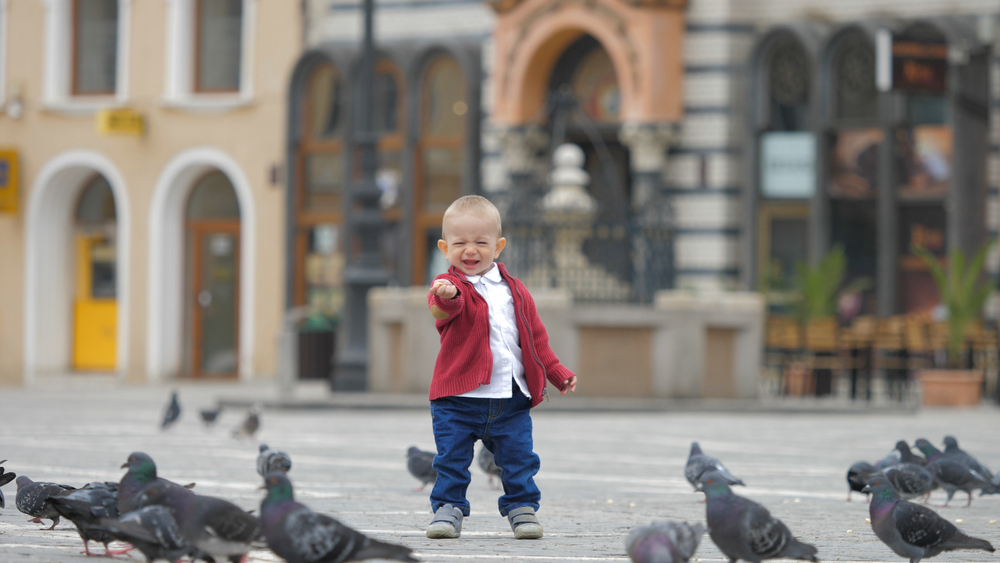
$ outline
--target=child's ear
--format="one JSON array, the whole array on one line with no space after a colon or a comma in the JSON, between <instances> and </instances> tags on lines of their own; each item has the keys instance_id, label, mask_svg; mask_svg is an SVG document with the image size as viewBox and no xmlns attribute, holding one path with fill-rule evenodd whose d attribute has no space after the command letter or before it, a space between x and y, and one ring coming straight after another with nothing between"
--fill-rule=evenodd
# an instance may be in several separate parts
<instances>
[{"instance_id":1,"label":"child's ear","mask_svg":"<svg viewBox=\"0 0 1000 563\"><path fill-rule=\"evenodd\" d=\"M437 244L437 245L440 251L447 256L447 248L448 248L447 244L444 240L440 239L439 240Z\"/></svg>"},{"instance_id":2,"label":"child's ear","mask_svg":"<svg viewBox=\"0 0 1000 563\"><path fill-rule=\"evenodd\" d=\"M500 255L501 251L505 248L506 242L505 238L502 237L498 239L494 256L494 260Z\"/></svg>"}]
</instances>

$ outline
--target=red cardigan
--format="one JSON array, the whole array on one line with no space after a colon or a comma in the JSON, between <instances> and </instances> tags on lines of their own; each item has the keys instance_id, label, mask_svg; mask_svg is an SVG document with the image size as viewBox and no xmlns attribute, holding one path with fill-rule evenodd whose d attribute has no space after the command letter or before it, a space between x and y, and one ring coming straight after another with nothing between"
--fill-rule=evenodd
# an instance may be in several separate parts
<instances>
[{"instance_id":1,"label":"red cardigan","mask_svg":"<svg viewBox=\"0 0 1000 563\"><path fill-rule=\"evenodd\" d=\"M458 288L458 295L452 299L446 299L434 294L428 294L429 306L441 338L441 349L437 358L430 388L429 400L466 393L491 382L493 360L489 342L489 311L487 302L460 271L452 266L447 272L434 278L448 280ZM503 263L497 263L500 272L511 288L526 380L532 399L532 408L542 402L546 378L560 390L564 381L575 375L561 363L549 346L547 333L540 319L534 302L524 285L508 273Z\"/></svg>"}]
</instances>

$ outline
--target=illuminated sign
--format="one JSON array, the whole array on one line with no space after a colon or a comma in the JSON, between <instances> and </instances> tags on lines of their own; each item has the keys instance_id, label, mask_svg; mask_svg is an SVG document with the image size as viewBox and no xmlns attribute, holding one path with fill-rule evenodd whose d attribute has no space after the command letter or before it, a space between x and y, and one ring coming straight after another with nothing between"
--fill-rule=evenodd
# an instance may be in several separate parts
<instances>
[{"instance_id":1,"label":"illuminated sign","mask_svg":"<svg viewBox=\"0 0 1000 563\"><path fill-rule=\"evenodd\" d=\"M18 211L19 194L18 195L19 177L18 153L13 150L0 150L0 212L15 213Z\"/></svg>"},{"instance_id":2,"label":"illuminated sign","mask_svg":"<svg viewBox=\"0 0 1000 563\"><path fill-rule=\"evenodd\" d=\"M893 87L900 90L934 92L942 92L946 91L948 68L948 46L943 43L922 43L914 41L895 41L892 48L893 62L892 67Z\"/></svg>"}]
</instances>

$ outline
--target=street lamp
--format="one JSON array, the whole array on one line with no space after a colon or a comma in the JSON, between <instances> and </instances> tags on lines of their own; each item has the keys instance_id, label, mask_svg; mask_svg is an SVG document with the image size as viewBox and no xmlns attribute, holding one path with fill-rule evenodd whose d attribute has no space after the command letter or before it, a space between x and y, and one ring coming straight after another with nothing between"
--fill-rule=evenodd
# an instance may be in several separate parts
<instances>
[{"instance_id":1,"label":"street lamp","mask_svg":"<svg viewBox=\"0 0 1000 563\"><path fill-rule=\"evenodd\" d=\"M385 223L379 203L381 192L376 183L378 137L374 127L374 89L373 0L364 0L364 31L362 43L362 55L359 71L359 84L354 141L360 152L362 172L360 180L350 182L346 221L349 232L348 242L359 241L358 250L347 248L347 265L344 274L346 288L343 325L345 330L344 346L339 358L336 375L331 384L334 390L361 391L366 390L367 354L367 292L372 287L386 285L390 274L385 270L380 254L380 243Z\"/></svg>"}]
</instances>

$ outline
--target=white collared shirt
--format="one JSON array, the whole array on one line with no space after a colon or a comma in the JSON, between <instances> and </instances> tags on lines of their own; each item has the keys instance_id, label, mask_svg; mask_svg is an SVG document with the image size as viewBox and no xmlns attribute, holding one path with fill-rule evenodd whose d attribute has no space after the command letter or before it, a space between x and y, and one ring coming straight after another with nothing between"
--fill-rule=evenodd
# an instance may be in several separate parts
<instances>
[{"instance_id":1,"label":"white collared shirt","mask_svg":"<svg viewBox=\"0 0 1000 563\"><path fill-rule=\"evenodd\" d=\"M490 348L493 358L493 365L490 383L458 396L476 398L511 398L513 390L512 380L526 397L531 398L526 381L512 294L509 284L502 278L498 267L494 264L492 268L481 276L466 276L468 280L488 304L490 330L489 334Z\"/></svg>"}]
</instances>

